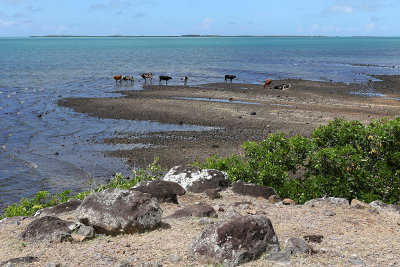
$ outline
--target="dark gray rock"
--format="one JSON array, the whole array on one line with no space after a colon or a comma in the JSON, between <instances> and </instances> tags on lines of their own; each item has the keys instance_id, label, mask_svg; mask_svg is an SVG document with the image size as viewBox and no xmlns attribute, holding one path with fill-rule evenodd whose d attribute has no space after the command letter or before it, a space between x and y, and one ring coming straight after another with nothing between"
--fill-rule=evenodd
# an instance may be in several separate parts
<instances>
[{"instance_id":1,"label":"dark gray rock","mask_svg":"<svg viewBox=\"0 0 400 267\"><path fill-rule=\"evenodd\" d=\"M25 229L21 234L21 238L25 240L36 241L42 241L58 243L65 241L72 241L71 234L76 228L80 225L74 222L66 221L60 219L56 217L49 216L45 216L37 219L28 224Z\"/></svg>"},{"instance_id":2,"label":"dark gray rock","mask_svg":"<svg viewBox=\"0 0 400 267\"><path fill-rule=\"evenodd\" d=\"M134 266L129 262L130 261L124 260L118 263L118 267L130 267Z\"/></svg>"},{"instance_id":3,"label":"dark gray rock","mask_svg":"<svg viewBox=\"0 0 400 267\"><path fill-rule=\"evenodd\" d=\"M208 196L210 199L214 199L221 198L221 196L217 189L208 189L204 191L204 194Z\"/></svg>"},{"instance_id":4,"label":"dark gray rock","mask_svg":"<svg viewBox=\"0 0 400 267\"><path fill-rule=\"evenodd\" d=\"M69 199L68 201L50 208L42 209L35 213L34 217L42 216L40 217L47 216L56 216L60 214L73 211L77 209L82 202L81 200L77 199Z\"/></svg>"},{"instance_id":5,"label":"dark gray rock","mask_svg":"<svg viewBox=\"0 0 400 267\"><path fill-rule=\"evenodd\" d=\"M258 185L249 183L245 183L241 181L237 181L232 184L232 191L237 194L255 197L262 197L266 199L269 199L269 197L276 194L275 190L271 187Z\"/></svg>"},{"instance_id":6,"label":"dark gray rock","mask_svg":"<svg viewBox=\"0 0 400 267\"><path fill-rule=\"evenodd\" d=\"M89 226L81 225L77 233L76 234L72 234L72 236L75 241L82 242L82 241L91 239L95 237L95 231L93 227Z\"/></svg>"},{"instance_id":7,"label":"dark gray rock","mask_svg":"<svg viewBox=\"0 0 400 267\"><path fill-rule=\"evenodd\" d=\"M175 182L179 184L187 191L195 193L202 193L208 189L222 189L226 188L231 184L226 173L217 170L209 169L201 170L197 167L189 166L175 166L164 176L162 180L167 181Z\"/></svg>"},{"instance_id":8,"label":"dark gray rock","mask_svg":"<svg viewBox=\"0 0 400 267\"><path fill-rule=\"evenodd\" d=\"M161 222L162 212L158 203L153 200L149 194L142 193L138 191L117 189L109 189L87 196L77 210L77 217L82 224L93 226L97 233L103 233L113 235L125 233L133 233L157 228Z\"/></svg>"},{"instance_id":9,"label":"dark gray rock","mask_svg":"<svg viewBox=\"0 0 400 267\"><path fill-rule=\"evenodd\" d=\"M317 243L321 243L323 238L325 237L322 235L317 235L313 234L311 235L306 235L302 238L308 242Z\"/></svg>"},{"instance_id":10,"label":"dark gray rock","mask_svg":"<svg viewBox=\"0 0 400 267\"><path fill-rule=\"evenodd\" d=\"M132 188L132 190L136 190L145 193L149 194L157 200L157 202L162 203L166 202L179 204L178 203L177 195L184 195L185 191L183 187L178 184L174 182L166 181L156 180L154 181L146 181L139 184Z\"/></svg>"},{"instance_id":11,"label":"dark gray rock","mask_svg":"<svg viewBox=\"0 0 400 267\"><path fill-rule=\"evenodd\" d=\"M226 221L224 221L211 225L206 226L202 233L194 240L189 253L201 261L210 261L214 263L221 263L233 265L237 265L258 259L265 251L279 251L279 246L278 239L274 231L271 221L265 216L245 216Z\"/></svg>"},{"instance_id":12,"label":"dark gray rock","mask_svg":"<svg viewBox=\"0 0 400 267\"><path fill-rule=\"evenodd\" d=\"M291 254L295 255L296 254L309 254L311 250L310 249L309 245L304 241L304 239L293 237L289 238L288 238L285 243L285 251L286 251Z\"/></svg>"},{"instance_id":13,"label":"dark gray rock","mask_svg":"<svg viewBox=\"0 0 400 267\"><path fill-rule=\"evenodd\" d=\"M177 211L168 217L169 218L173 218L192 217L217 217L217 215L213 207L210 206L206 204L203 204L199 203L201 204L196 204L182 209Z\"/></svg>"},{"instance_id":14,"label":"dark gray rock","mask_svg":"<svg viewBox=\"0 0 400 267\"><path fill-rule=\"evenodd\" d=\"M271 261L284 264L290 263L290 256L289 252L285 251L280 251L282 252L273 252L269 254L268 255L265 259L267 261Z\"/></svg>"},{"instance_id":15,"label":"dark gray rock","mask_svg":"<svg viewBox=\"0 0 400 267\"><path fill-rule=\"evenodd\" d=\"M31 263L39 261L39 258L37 257L30 256L27 256L23 257L13 258L6 261L0 263L0 266L14 266L14 264L24 264Z\"/></svg>"}]
</instances>

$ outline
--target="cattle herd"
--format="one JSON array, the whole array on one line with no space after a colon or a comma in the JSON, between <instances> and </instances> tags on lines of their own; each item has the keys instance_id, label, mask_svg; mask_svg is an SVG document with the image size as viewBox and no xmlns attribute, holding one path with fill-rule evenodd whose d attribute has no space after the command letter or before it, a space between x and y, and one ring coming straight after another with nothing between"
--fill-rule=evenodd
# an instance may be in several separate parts
<instances>
[{"instance_id":1,"label":"cattle herd","mask_svg":"<svg viewBox=\"0 0 400 267\"><path fill-rule=\"evenodd\" d=\"M130 82L130 84L134 84L134 77L132 76L128 76L116 75L113 77L116 82L116 84L119 83L117 82L122 83L122 81ZM172 77L168 75L160 75L159 78L159 85L161 85L162 81L165 81L166 85L168 85L168 81L172 79ZM147 79L151 79L150 80L152 84L153 78L153 74L151 73L144 73L140 75L144 80L144 83L147 83ZM273 86L273 89L284 90L288 89L292 86L289 84L281 84ZM225 75L225 76L224 82L227 83L229 79L231 84L233 79L238 78L234 75ZM267 87L269 89L272 82L271 79L267 79L264 83L263 88ZM184 76L181 80L185 81L184 82L184 86L187 86L188 77Z\"/></svg>"}]
</instances>

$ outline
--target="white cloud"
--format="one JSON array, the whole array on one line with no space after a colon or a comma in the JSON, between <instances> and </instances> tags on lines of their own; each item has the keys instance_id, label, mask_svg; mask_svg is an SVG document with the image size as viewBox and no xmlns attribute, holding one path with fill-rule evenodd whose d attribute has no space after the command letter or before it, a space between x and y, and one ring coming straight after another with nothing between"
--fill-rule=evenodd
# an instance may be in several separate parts
<instances>
[{"instance_id":1,"label":"white cloud","mask_svg":"<svg viewBox=\"0 0 400 267\"><path fill-rule=\"evenodd\" d=\"M210 29L215 21L215 19L211 18L207 18L209 17L205 18L204 18L202 23L201 26L202 29Z\"/></svg>"},{"instance_id":2,"label":"white cloud","mask_svg":"<svg viewBox=\"0 0 400 267\"><path fill-rule=\"evenodd\" d=\"M323 14L350 14L354 12L354 8L352 6L348 5L334 5L322 11Z\"/></svg>"},{"instance_id":3,"label":"white cloud","mask_svg":"<svg viewBox=\"0 0 400 267\"><path fill-rule=\"evenodd\" d=\"M8 21L0 20L0 26L4 27L8 27L13 26L17 24L15 21Z\"/></svg>"}]
</instances>

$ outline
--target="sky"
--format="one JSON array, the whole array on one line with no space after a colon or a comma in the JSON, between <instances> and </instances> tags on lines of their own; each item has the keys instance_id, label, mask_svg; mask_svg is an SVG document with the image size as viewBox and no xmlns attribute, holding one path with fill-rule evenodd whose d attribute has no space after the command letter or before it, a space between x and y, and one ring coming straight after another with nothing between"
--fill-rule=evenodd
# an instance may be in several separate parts
<instances>
[{"instance_id":1,"label":"sky","mask_svg":"<svg viewBox=\"0 0 400 267\"><path fill-rule=\"evenodd\" d=\"M7 37L41 35L181 35L191 34L202 35L298 35L313 36L317 35L330 36L400 36L400 0L229 0L96 0L0 0L0 37Z\"/></svg>"}]
</instances>

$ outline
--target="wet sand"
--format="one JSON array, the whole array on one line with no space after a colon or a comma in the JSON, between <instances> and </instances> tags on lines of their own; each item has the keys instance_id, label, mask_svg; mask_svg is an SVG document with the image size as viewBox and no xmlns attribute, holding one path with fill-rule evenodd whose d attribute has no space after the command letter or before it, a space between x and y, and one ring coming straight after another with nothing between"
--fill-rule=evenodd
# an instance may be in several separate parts
<instances>
[{"instance_id":1,"label":"wet sand","mask_svg":"<svg viewBox=\"0 0 400 267\"><path fill-rule=\"evenodd\" d=\"M154 121L162 123L195 125L217 127L210 131L139 133L132 132L104 140L105 143L116 144L147 144L144 148L110 151L106 155L126 159L127 163L135 167L143 167L152 162L156 156L160 158L160 163L168 167L202 161L214 154L218 156L227 156L232 153L239 154L244 140L260 141L270 134L280 131L292 136L298 134L310 137L313 128L326 124L335 118L341 117L350 120L358 120L364 123L384 117L394 118L400 114L400 76L376 76L383 81L364 84L351 84L297 80L287 80L273 81L272 86L285 83L291 84L291 88L286 90L265 89L259 84L222 83L193 86L184 86L146 85L142 91L119 91L115 98L67 98L59 101L60 106L72 108L76 112L84 113L101 118Z\"/></svg>"}]
</instances>

